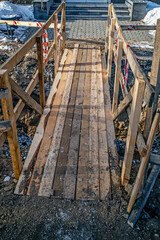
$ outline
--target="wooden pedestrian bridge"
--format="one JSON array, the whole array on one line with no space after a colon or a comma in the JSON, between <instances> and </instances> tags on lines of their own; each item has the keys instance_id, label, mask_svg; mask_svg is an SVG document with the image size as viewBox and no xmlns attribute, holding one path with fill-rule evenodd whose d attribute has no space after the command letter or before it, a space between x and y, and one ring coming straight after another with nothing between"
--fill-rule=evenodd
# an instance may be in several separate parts
<instances>
[{"instance_id":1,"label":"wooden pedestrian bridge","mask_svg":"<svg viewBox=\"0 0 160 240\"><path fill-rule=\"evenodd\" d=\"M66 48L65 35L65 2L63 2L43 26L10 58L0 67L0 93L4 120L1 124L1 132L0 139L1 147L7 136L9 144L14 172L18 182L14 194L37 196L43 196L55 198L78 200L104 200L119 190L120 182L124 185L129 182L134 150L136 144L141 158L140 172L129 204L128 212L130 212L136 198L142 180L153 142L159 120L159 111L156 111L158 104L158 93L155 87L158 81L155 73L160 71L157 62L160 51L158 40L160 29L160 22L157 23L157 34L155 40L155 48L153 56L151 77L150 82L142 70L135 55L125 39L123 33L123 29L127 30L126 26L120 26L112 3L109 8L105 46L105 51L95 44L75 43L73 47ZM18 141L16 126L16 122L26 103L29 106L40 114L41 118L27 156L23 166ZM9 78L9 73L35 44L37 44L38 69L25 91L14 81ZM124 110L128 111L129 121L128 134L121 176L119 166L114 127L114 121ZM61 25L59 33L63 36L63 42L58 36L58 32L54 30L54 41L50 43L49 51L44 60L42 36L44 29L48 29L54 21L54 29L57 29L57 15L61 11ZM54 52L54 62L55 78L48 98L45 103L44 69ZM126 56L135 79L134 85L129 89L123 80L122 67L122 60ZM146 106L147 112L144 133L140 131L139 126L142 104ZM110 96L109 82L113 73L112 65L115 60L114 90L112 102ZM38 81L40 92L40 104L30 96ZM136 25L133 30L155 30L155 26ZM12 93L21 98L13 109ZM123 94L123 100L119 103L118 98L120 86ZM114 38L114 32L119 35L118 43ZM150 117L154 112L154 118Z\"/></svg>"}]
</instances>

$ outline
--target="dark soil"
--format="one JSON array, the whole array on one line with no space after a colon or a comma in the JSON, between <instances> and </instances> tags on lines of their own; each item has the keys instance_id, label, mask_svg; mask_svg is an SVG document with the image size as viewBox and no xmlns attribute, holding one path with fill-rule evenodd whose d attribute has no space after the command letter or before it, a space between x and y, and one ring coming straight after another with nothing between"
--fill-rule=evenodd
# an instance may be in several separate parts
<instances>
[{"instance_id":1,"label":"dark soil","mask_svg":"<svg viewBox=\"0 0 160 240\"><path fill-rule=\"evenodd\" d=\"M16 183L13 173L10 155L7 142L6 141L0 153L0 239L3 240L39 240L43 239L66 240L97 240L101 239L105 240L115 239L130 240L151 239L156 240L160 239L160 177L156 184L143 212L140 219L133 230L127 223L128 215L126 211L128 203L129 197L126 191L122 188L120 196L115 193L113 199L109 198L105 201L75 201L51 199L40 197L18 196L13 194ZM29 108L25 107L17 123L19 141L23 162L26 156L37 126L39 119L39 115ZM36 70L37 62L34 47L31 52L21 61L10 75L14 79L25 89ZM125 142L127 133L128 121L125 114L115 124L116 128L117 146L119 155L119 159L123 159L125 147ZM48 92L53 78L53 60L47 66L45 77L46 88ZM13 52L1 51L0 55L1 65ZM34 98L39 102L39 88L37 86L33 93ZM132 171L137 171L140 161L135 159L133 162L133 167ZM158 135L155 145L156 150L160 140ZM67 47L71 47L74 42L70 42ZM14 99L14 106L17 102L16 96ZM15 49L20 46L15 43ZM111 94L113 87L113 83L111 83ZM135 179L135 174L132 174L132 178ZM103 50L104 46L102 43L101 47ZM9 181L5 181L7 176Z\"/></svg>"}]
</instances>

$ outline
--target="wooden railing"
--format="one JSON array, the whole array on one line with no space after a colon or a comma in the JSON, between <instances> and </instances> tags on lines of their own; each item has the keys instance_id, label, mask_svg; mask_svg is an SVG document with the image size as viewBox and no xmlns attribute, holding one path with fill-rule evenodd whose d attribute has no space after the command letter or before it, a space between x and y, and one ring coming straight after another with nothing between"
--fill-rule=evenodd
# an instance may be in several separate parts
<instances>
[{"instance_id":1,"label":"wooden railing","mask_svg":"<svg viewBox=\"0 0 160 240\"><path fill-rule=\"evenodd\" d=\"M160 47L158 43L160 34L160 18L157 22L157 26L134 26L134 30L156 30L156 34L152 64L151 76L149 81L139 64L137 59L131 48L128 44L124 36L123 30L129 30L128 26L121 26L117 18L113 5L111 4L109 7L106 36L105 48L107 59L107 68L108 80L111 80L113 57L115 58L115 68L114 89L112 106L113 120L117 119L117 117L126 109L129 117L129 124L126 145L122 169L121 178L122 185L128 184L130 179L130 175L134 151L136 143L137 145L141 160L140 172L137 177L135 187L132 194L128 208L128 212L130 212L132 208L136 198L140 185L143 181L145 168L149 157L159 119L159 107L157 112L158 98L160 90L160 64L156 64L160 62ZM122 64L123 52L124 52L135 79L135 83L129 91L123 81ZM145 127L143 135L139 128L140 115L142 110L142 102L146 109L147 113L145 121ZM120 85L124 99L118 105L119 87ZM116 43L114 37L116 32L118 37ZM155 117L152 115L157 111Z\"/></svg>"},{"instance_id":2,"label":"wooden railing","mask_svg":"<svg viewBox=\"0 0 160 240\"><path fill-rule=\"evenodd\" d=\"M65 0L61 4L52 15L34 35L12 56L5 62L1 65L0 70L0 96L2 108L3 113L4 121L0 122L0 147L2 146L6 138L8 138L9 146L11 154L13 168L16 180L18 179L22 168L22 163L19 144L17 134L16 123L25 105L26 104L37 112L41 115L43 111L45 104L45 98L44 75L44 70L48 62L51 58L54 52L55 75L57 72L61 55L65 48ZM38 71L37 70L25 91L12 79L9 76L10 71L16 66L35 44L37 45ZM42 34L44 33L44 29L48 29L51 25L52 29L54 23L54 41L49 49L47 58L44 62L43 51ZM40 104L38 103L30 96L39 81L40 97ZM61 16L60 33L62 34L63 40L58 39L57 24L57 16L61 11ZM20 99L15 107L13 109L12 93Z\"/></svg>"}]
</instances>

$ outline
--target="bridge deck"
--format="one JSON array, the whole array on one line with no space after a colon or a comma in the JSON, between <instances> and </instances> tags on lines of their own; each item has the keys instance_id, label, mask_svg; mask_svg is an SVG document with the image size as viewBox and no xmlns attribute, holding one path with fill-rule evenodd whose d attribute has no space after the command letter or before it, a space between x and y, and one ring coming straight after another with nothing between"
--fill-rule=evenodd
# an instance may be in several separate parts
<instances>
[{"instance_id":1,"label":"bridge deck","mask_svg":"<svg viewBox=\"0 0 160 240\"><path fill-rule=\"evenodd\" d=\"M16 194L23 194L72 199L89 200L99 199L104 201L111 192L111 186L117 186L118 182L118 173L116 170L116 163L117 156L114 141L115 139L113 121L111 115L109 89L108 83L106 81L105 57L101 52L100 48L90 45L80 45L76 44L73 49L69 49L65 51L66 57L64 64L60 64L61 73L61 77L55 97L54 97L50 113L46 123L42 141L39 147L36 157L29 163L27 158L15 191Z\"/></svg>"}]
</instances>

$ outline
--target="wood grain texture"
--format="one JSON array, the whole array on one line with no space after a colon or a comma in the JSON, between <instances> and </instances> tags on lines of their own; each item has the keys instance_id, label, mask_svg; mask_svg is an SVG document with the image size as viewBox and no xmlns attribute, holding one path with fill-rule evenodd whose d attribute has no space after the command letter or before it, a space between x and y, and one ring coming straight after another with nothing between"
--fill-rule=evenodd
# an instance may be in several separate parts
<instances>
[{"instance_id":1,"label":"wood grain texture","mask_svg":"<svg viewBox=\"0 0 160 240\"><path fill-rule=\"evenodd\" d=\"M45 166L41 183L38 195L41 196L50 196L50 191L52 187L55 171L57 160L58 155L58 151L60 146L61 139L66 115L67 107L69 100L70 93L73 79L74 75L74 71L78 53L78 44L75 44L73 55L68 75L61 104L55 128L54 133L52 140L50 149Z\"/></svg>"}]
</instances>

